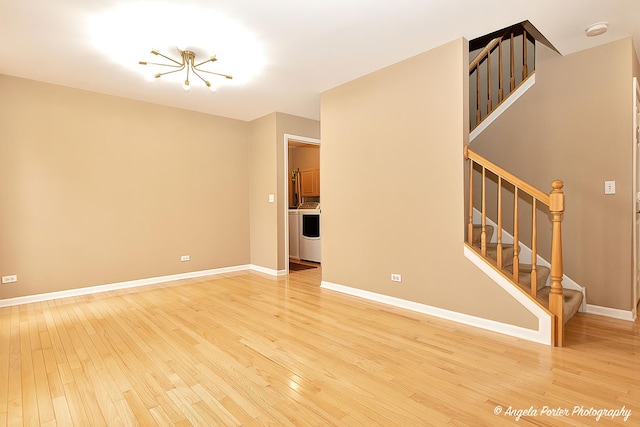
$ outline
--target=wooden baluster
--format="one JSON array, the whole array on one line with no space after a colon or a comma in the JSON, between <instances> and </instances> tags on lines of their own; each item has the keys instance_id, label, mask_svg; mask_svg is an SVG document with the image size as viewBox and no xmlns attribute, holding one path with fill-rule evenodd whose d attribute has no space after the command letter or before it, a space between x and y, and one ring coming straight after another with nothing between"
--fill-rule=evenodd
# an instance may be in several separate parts
<instances>
[{"instance_id":1,"label":"wooden baluster","mask_svg":"<svg viewBox=\"0 0 640 427\"><path fill-rule=\"evenodd\" d=\"M527 55L527 34L526 30L524 31L523 32L523 72L522 70L523 80L527 79L528 74Z\"/></svg>"},{"instance_id":2,"label":"wooden baluster","mask_svg":"<svg viewBox=\"0 0 640 427\"><path fill-rule=\"evenodd\" d=\"M476 82L477 90L476 107L477 105L476 114L476 126L480 123L481 119L481 101L480 80L480 68L479 63L475 70L476 72Z\"/></svg>"},{"instance_id":3,"label":"wooden baluster","mask_svg":"<svg viewBox=\"0 0 640 427\"><path fill-rule=\"evenodd\" d=\"M536 203L537 201L534 197L532 200L532 242L531 269L531 295L535 298L537 294L537 208Z\"/></svg>"},{"instance_id":4,"label":"wooden baluster","mask_svg":"<svg viewBox=\"0 0 640 427\"><path fill-rule=\"evenodd\" d=\"M502 102L503 98L503 66L502 45L502 39L501 37L499 44L498 50L499 60L499 65L498 96L498 103Z\"/></svg>"},{"instance_id":5,"label":"wooden baluster","mask_svg":"<svg viewBox=\"0 0 640 427\"><path fill-rule=\"evenodd\" d=\"M552 237L551 260L551 288L549 298L549 309L555 316L555 345L559 346L563 346L564 322L562 277L563 279L562 243L562 236L561 225L564 209L563 181L556 180L551 183L552 189L550 196L550 201L549 208L552 218Z\"/></svg>"},{"instance_id":6,"label":"wooden baluster","mask_svg":"<svg viewBox=\"0 0 640 427\"><path fill-rule=\"evenodd\" d=\"M515 88L515 72L514 51L514 36L513 32L511 32L510 39L510 91L513 91Z\"/></svg>"},{"instance_id":7,"label":"wooden baluster","mask_svg":"<svg viewBox=\"0 0 640 427\"><path fill-rule=\"evenodd\" d=\"M502 235L502 179L499 175L498 180L498 201L497 224L497 249L496 253L497 259L497 265L498 269L502 269L503 264L502 257L503 252Z\"/></svg>"},{"instance_id":8,"label":"wooden baluster","mask_svg":"<svg viewBox=\"0 0 640 427\"><path fill-rule=\"evenodd\" d=\"M488 92L487 107L487 115L488 113L489 115L492 110L492 90L491 67L491 52L490 50L487 54L487 88Z\"/></svg>"},{"instance_id":9,"label":"wooden baluster","mask_svg":"<svg viewBox=\"0 0 640 427\"><path fill-rule=\"evenodd\" d=\"M483 257L487 256L486 228L486 169L483 165L482 170L482 195L481 230L481 253Z\"/></svg>"},{"instance_id":10,"label":"wooden baluster","mask_svg":"<svg viewBox=\"0 0 640 427\"><path fill-rule=\"evenodd\" d=\"M469 208L468 233L467 241L470 246L473 244L473 166L474 162L472 160L468 162L470 166L469 169ZM465 160L468 160L468 150L469 148L467 144L464 150L464 154Z\"/></svg>"},{"instance_id":11,"label":"wooden baluster","mask_svg":"<svg viewBox=\"0 0 640 427\"><path fill-rule=\"evenodd\" d=\"M519 282L519 260L518 249L519 245L518 224L518 187L514 185L514 229L513 240L514 238L513 247L514 252L513 257L513 278L515 282Z\"/></svg>"}]
</instances>

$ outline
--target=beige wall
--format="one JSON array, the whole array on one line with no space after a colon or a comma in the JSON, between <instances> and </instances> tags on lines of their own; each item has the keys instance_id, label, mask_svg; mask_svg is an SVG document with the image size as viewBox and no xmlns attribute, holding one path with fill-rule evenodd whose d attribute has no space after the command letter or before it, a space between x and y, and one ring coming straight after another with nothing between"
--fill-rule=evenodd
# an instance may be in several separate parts
<instances>
[{"instance_id":1,"label":"beige wall","mask_svg":"<svg viewBox=\"0 0 640 427\"><path fill-rule=\"evenodd\" d=\"M0 286L0 299L249 263L249 233L248 126L245 122L0 75L0 157L2 164L0 171L0 275L18 274L19 283ZM191 255L191 262L180 262L180 255Z\"/></svg>"},{"instance_id":2,"label":"beige wall","mask_svg":"<svg viewBox=\"0 0 640 427\"><path fill-rule=\"evenodd\" d=\"M315 120L304 118L283 113L277 113L277 130L276 143L277 165L277 183L278 188L277 199L278 219L277 224L278 246L278 270L282 270L286 269L289 258L285 245L285 229L287 212L286 208L288 193L288 188L285 184L285 165L284 161L287 154L285 147L284 138L285 134L305 137L310 138L320 139L320 122Z\"/></svg>"},{"instance_id":3,"label":"beige wall","mask_svg":"<svg viewBox=\"0 0 640 427\"><path fill-rule=\"evenodd\" d=\"M544 191L549 191L552 179L561 179L565 182L566 210L563 223L564 269L567 275L587 288L587 303L625 310L631 310L632 272L632 98L633 48L630 38L563 57L538 44L536 55L536 84L478 137L472 143L472 149ZM617 195L604 195L604 180L616 180Z\"/></svg>"},{"instance_id":4,"label":"beige wall","mask_svg":"<svg viewBox=\"0 0 640 427\"><path fill-rule=\"evenodd\" d=\"M318 121L282 113L273 113L249 123L250 131L249 145L251 169L250 187L251 233L251 264L277 271L285 270L289 255L285 253L285 202L287 198L287 190L285 186L284 158L287 153L285 149L284 135L289 134L319 139L320 126ZM268 194L275 194L274 204L268 202Z\"/></svg>"},{"instance_id":5,"label":"beige wall","mask_svg":"<svg viewBox=\"0 0 640 427\"><path fill-rule=\"evenodd\" d=\"M300 168L301 169L308 168L312 168L316 169L320 167L320 159L319 155L320 151L320 146L309 145L290 148L289 163L289 170Z\"/></svg>"},{"instance_id":6,"label":"beige wall","mask_svg":"<svg viewBox=\"0 0 640 427\"><path fill-rule=\"evenodd\" d=\"M277 156L275 144L276 132L276 112L250 122L249 145L250 168L248 172L250 176L250 242L251 264L273 270L277 270L277 247L278 237L277 233L278 213L277 201L275 197L277 193ZM270 203L268 198L270 193L274 195L274 202Z\"/></svg>"},{"instance_id":7,"label":"beige wall","mask_svg":"<svg viewBox=\"0 0 640 427\"><path fill-rule=\"evenodd\" d=\"M535 318L467 260L463 254L463 145L468 136L467 106L468 100L468 49L466 40L459 39L321 94L322 134L321 161L322 168L323 280L489 319L530 328L537 327ZM390 282L390 273L402 273L402 283Z\"/></svg>"}]
</instances>

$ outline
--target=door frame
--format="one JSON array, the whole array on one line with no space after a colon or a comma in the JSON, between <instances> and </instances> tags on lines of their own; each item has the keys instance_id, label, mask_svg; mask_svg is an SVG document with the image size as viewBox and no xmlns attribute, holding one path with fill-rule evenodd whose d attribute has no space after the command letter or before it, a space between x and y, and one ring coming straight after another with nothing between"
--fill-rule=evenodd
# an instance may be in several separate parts
<instances>
[{"instance_id":1,"label":"door frame","mask_svg":"<svg viewBox=\"0 0 640 427\"><path fill-rule=\"evenodd\" d=\"M319 139L284 133L283 149L284 163L284 196L281 201L284 205L283 213L284 211L284 232L285 264L285 269L287 276L289 272L289 217L288 213L289 209L289 180L290 178L288 168L289 170L289 153L288 148L290 142L297 142L312 145L321 146L321 140Z\"/></svg>"},{"instance_id":2,"label":"door frame","mask_svg":"<svg viewBox=\"0 0 640 427\"><path fill-rule=\"evenodd\" d=\"M633 167L632 178L633 180L632 185L633 191L632 195L633 229L633 288L633 299L632 316L635 321L637 314L638 299L640 296L639 281L640 279L638 270L640 267L638 248L638 234L640 231L638 224L637 212L639 207L638 198L638 193L640 190L638 182L640 178L640 165L638 164L639 146L640 142L638 132L639 123L638 122L638 115L640 112L640 89L637 77L633 77L633 84L633 148L632 169Z\"/></svg>"}]
</instances>

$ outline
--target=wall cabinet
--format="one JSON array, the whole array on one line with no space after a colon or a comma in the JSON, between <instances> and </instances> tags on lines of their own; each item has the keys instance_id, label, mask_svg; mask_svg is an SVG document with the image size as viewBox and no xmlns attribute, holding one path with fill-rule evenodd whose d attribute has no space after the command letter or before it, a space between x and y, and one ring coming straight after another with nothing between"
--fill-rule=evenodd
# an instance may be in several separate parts
<instances>
[{"instance_id":1,"label":"wall cabinet","mask_svg":"<svg viewBox=\"0 0 640 427\"><path fill-rule=\"evenodd\" d=\"M300 170L301 182L301 197L320 197L320 177L319 179L320 169L308 168Z\"/></svg>"}]
</instances>

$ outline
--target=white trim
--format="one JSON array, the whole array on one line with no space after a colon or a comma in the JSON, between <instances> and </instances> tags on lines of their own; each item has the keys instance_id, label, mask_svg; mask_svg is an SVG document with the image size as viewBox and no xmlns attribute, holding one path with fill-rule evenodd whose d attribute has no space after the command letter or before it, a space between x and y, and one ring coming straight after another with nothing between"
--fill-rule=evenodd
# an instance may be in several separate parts
<instances>
[{"instance_id":1,"label":"white trim","mask_svg":"<svg viewBox=\"0 0 640 427\"><path fill-rule=\"evenodd\" d=\"M284 204L284 230L285 266L284 274L279 274L280 272L274 275L285 275L289 273L289 224L288 220L289 202L289 170L288 146L290 140L293 141L300 142L312 145L321 145L321 140L314 138L284 133L284 143L283 152L284 157L283 161L284 167L284 196L282 201L280 202Z\"/></svg>"},{"instance_id":2,"label":"white trim","mask_svg":"<svg viewBox=\"0 0 640 427\"><path fill-rule=\"evenodd\" d=\"M548 322L543 321L539 321L539 330L534 330L503 323L466 314L427 305L368 291L337 284L325 281L321 281L321 288L327 289L400 308L405 309L475 327L523 339L548 345L551 345L551 322L549 317Z\"/></svg>"},{"instance_id":3,"label":"white trim","mask_svg":"<svg viewBox=\"0 0 640 427\"><path fill-rule=\"evenodd\" d=\"M280 276L287 275L288 273L288 265L286 270L276 270L251 264L253 265L249 266L251 270L266 274L273 276Z\"/></svg>"},{"instance_id":4,"label":"white trim","mask_svg":"<svg viewBox=\"0 0 640 427\"><path fill-rule=\"evenodd\" d=\"M288 146L288 142L291 140L295 142L299 142L308 144L313 145L321 145L321 140L319 139L308 137L301 136L290 134L284 134L285 141L287 144L287 148Z\"/></svg>"},{"instance_id":5,"label":"white trim","mask_svg":"<svg viewBox=\"0 0 640 427\"><path fill-rule=\"evenodd\" d=\"M587 312L586 288L580 285L565 274L563 274L562 283L563 288L574 290L581 292L583 295L582 301L578 312ZM520 252L518 257L522 260L530 260L532 252L530 248L525 245L521 242L519 242ZM489 242L494 243L497 241L497 224L489 218L487 217L485 222L489 225L493 226L496 231ZM513 242L513 236L505 230L503 228L503 243L512 244ZM473 222L477 224L481 222L481 215L480 211L473 207ZM538 254L537 257L537 265L544 266L550 268L550 263ZM547 279L546 286L550 286L550 275Z\"/></svg>"},{"instance_id":6,"label":"white trim","mask_svg":"<svg viewBox=\"0 0 640 427\"><path fill-rule=\"evenodd\" d=\"M227 273L253 269L253 266L247 265L239 265L228 267L206 270L142 279L73 289L33 295L24 296L0 300L0 308L31 303L78 296L136 287L187 279L216 275Z\"/></svg>"},{"instance_id":7,"label":"white trim","mask_svg":"<svg viewBox=\"0 0 640 427\"><path fill-rule=\"evenodd\" d=\"M535 81L535 72L517 88L493 111L469 134L469 142L472 141L498 117L503 113L520 97L534 85Z\"/></svg>"},{"instance_id":8,"label":"white trim","mask_svg":"<svg viewBox=\"0 0 640 427\"><path fill-rule=\"evenodd\" d=\"M637 308L639 295L638 294L638 268L639 270L638 260L639 254L637 253L638 243L638 220L636 211L638 207L637 195L640 190L637 185L638 181L638 145L640 141L638 141L638 116L640 109L640 89L637 78L633 76L633 119L632 176L632 222L633 234L632 238L633 276L632 274L633 316L634 320L637 315Z\"/></svg>"},{"instance_id":9,"label":"white trim","mask_svg":"<svg viewBox=\"0 0 640 427\"><path fill-rule=\"evenodd\" d=\"M629 310L623 310L600 306L589 304L587 304L587 308L586 313L604 316L617 319L631 321L635 321L636 317L634 312Z\"/></svg>"}]
</instances>

